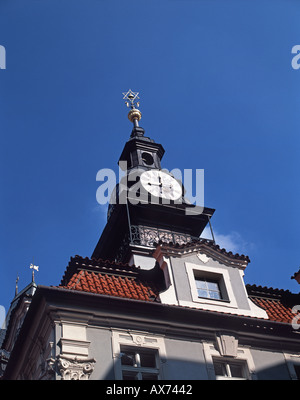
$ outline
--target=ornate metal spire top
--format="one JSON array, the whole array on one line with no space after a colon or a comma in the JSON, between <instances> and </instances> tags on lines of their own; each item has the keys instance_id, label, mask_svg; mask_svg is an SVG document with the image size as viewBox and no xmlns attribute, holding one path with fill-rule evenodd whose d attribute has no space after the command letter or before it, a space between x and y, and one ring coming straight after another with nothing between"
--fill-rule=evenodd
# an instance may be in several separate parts
<instances>
[{"instance_id":1,"label":"ornate metal spire top","mask_svg":"<svg viewBox=\"0 0 300 400\"><path fill-rule=\"evenodd\" d=\"M39 266L37 266L32 263L30 265L30 269L32 269L32 282L35 282L35 278L34 271L39 271Z\"/></svg>"},{"instance_id":2,"label":"ornate metal spire top","mask_svg":"<svg viewBox=\"0 0 300 400\"><path fill-rule=\"evenodd\" d=\"M140 111L135 107L139 107L139 92L133 92L130 88L126 93L122 93L123 95L123 99L128 108L130 107L131 109L128 114L128 117L130 121L134 124L134 127L139 127L138 123L140 120L142 115Z\"/></svg>"},{"instance_id":3,"label":"ornate metal spire top","mask_svg":"<svg viewBox=\"0 0 300 400\"><path fill-rule=\"evenodd\" d=\"M128 107L134 108L136 107L134 106L139 107L139 102L136 100L139 100L139 96L138 98L139 92L133 92L130 88L127 93L122 93L124 97L123 98L125 101L126 99L125 103L127 106Z\"/></svg>"}]
</instances>

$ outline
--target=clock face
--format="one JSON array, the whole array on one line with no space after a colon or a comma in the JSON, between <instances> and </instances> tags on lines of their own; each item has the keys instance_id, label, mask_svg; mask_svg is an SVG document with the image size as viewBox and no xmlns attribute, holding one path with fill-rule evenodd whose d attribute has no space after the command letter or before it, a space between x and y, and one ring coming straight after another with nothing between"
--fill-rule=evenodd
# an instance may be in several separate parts
<instances>
[{"instance_id":1,"label":"clock face","mask_svg":"<svg viewBox=\"0 0 300 400\"><path fill-rule=\"evenodd\" d=\"M156 197L160 197L171 200L175 200L179 199L182 195L182 188L179 182L174 178L170 175L162 171L158 170L153 170L149 171L146 171L142 173L140 178L142 186L150 193Z\"/></svg>"}]
</instances>

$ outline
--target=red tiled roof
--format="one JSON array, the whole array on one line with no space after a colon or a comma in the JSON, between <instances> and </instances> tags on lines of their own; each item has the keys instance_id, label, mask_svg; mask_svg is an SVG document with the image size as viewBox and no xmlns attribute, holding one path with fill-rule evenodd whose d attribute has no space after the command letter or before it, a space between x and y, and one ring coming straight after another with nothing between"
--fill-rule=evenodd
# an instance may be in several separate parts
<instances>
[{"instance_id":1,"label":"red tiled roof","mask_svg":"<svg viewBox=\"0 0 300 400\"><path fill-rule=\"evenodd\" d=\"M100 294L120 297L138 300L153 301L157 296L157 295L148 284L145 284L138 279L111 275L101 273L89 272L85 270L80 270L79 272L74 274L65 288L70 289Z\"/></svg>"},{"instance_id":2,"label":"red tiled roof","mask_svg":"<svg viewBox=\"0 0 300 400\"><path fill-rule=\"evenodd\" d=\"M115 262L84 258L77 256L72 257L61 283L59 287L71 290L81 291L136 300L159 302L159 291L155 282L150 278L147 282L145 279L144 271L137 267ZM252 285L245 285L250 299L258 306L266 311L270 320L275 322L292 323L297 314L293 313L292 309L295 305L300 304L300 294L294 294L287 290L282 290ZM300 319L297 317L297 323L300 323Z\"/></svg>"},{"instance_id":3,"label":"red tiled roof","mask_svg":"<svg viewBox=\"0 0 300 400\"><path fill-rule=\"evenodd\" d=\"M78 256L74 256L71 260L60 285L60 287L72 290L82 291L104 295L114 296L138 300L149 301L158 301L158 292L154 284L149 284L139 277L139 268L125 264L110 262L105 262L102 260L91 260L87 258L84 259Z\"/></svg>"},{"instance_id":4,"label":"red tiled roof","mask_svg":"<svg viewBox=\"0 0 300 400\"><path fill-rule=\"evenodd\" d=\"M260 298L256 297L252 297L251 300L258 306L264 309L267 313L270 320L280 322L291 323L295 315L292 311L292 307L283 306L279 300L267 299Z\"/></svg>"},{"instance_id":5,"label":"red tiled roof","mask_svg":"<svg viewBox=\"0 0 300 400\"><path fill-rule=\"evenodd\" d=\"M270 320L273 321L287 323L292 323L294 318L297 314L292 312L292 309L295 305L300 304L300 294L294 294L287 290L283 290L264 287L253 285L246 285L247 291L251 300L258 306L264 309L267 313ZM300 324L299 318L296 323Z\"/></svg>"}]
</instances>

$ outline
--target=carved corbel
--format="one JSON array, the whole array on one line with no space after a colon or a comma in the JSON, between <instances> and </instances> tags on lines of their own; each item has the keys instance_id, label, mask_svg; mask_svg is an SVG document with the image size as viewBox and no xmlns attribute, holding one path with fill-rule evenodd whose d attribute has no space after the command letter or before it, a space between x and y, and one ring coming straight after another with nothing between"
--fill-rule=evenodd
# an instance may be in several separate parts
<instances>
[{"instance_id":1,"label":"carved corbel","mask_svg":"<svg viewBox=\"0 0 300 400\"><path fill-rule=\"evenodd\" d=\"M62 380L88 380L90 376L94 369L95 360L94 358L88 359L82 359L82 358L59 355L54 359L49 359L48 362L49 368L50 368L60 375Z\"/></svg>"}]
</instances>

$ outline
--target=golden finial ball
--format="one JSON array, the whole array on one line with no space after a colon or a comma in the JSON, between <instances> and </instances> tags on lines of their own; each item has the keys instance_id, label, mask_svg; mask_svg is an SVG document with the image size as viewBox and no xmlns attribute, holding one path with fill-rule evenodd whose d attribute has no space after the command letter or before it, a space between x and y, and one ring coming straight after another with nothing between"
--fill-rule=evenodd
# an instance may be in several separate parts
<instances>
[{"instance_id":1,"label":"golden finial ball","mask_svg":"<svg viewBox=\"0 0 300 400\"><path fill-rule=\"evenodd\" d=\"M141 112L140 111L140 110L134 108L130 110L128 114L128 118L132 123L135 119L139 121L140 121L142 116Z\"/></svg>"}]
</instances>

